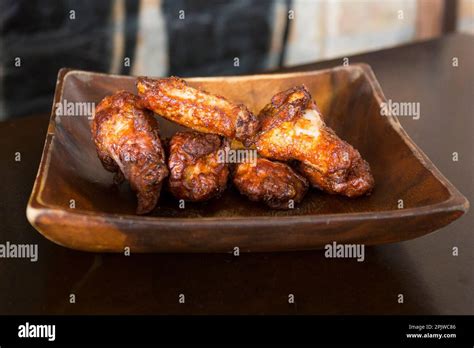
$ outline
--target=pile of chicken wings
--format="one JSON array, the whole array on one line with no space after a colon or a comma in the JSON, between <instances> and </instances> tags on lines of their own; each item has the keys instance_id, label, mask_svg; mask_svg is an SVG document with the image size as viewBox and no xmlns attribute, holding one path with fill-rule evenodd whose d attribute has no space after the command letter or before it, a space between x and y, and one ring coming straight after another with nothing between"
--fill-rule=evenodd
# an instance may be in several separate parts
<instances>
[{"instance_id":1,"label":"pile of chicken wings","mask_svg":"<svg viewBox=\"0 0 474 348\"><path fill-rule=\"evenodd\" d=\"M260 201L275 209L289 209L301 202L310 185L327 193L355 197L370 194L375 184L369 165L355 148L341 139L324 123L319 110L310 93L304 85L294 87L276 94L256 117L245 105L233 103L227 99L190 86L182 79L175 77L156 79L139 77L136 84L138 96L125 91L120 91L103 99L97 106L91 129L98 156L105 169L115 174L114 181L119 185L125 178L137 195L137 214L147 214L156 207L163 186L175 197L180 200L198 202L217 197L226 189L229 176L239 192L253 201ZM232 149L232 143L237 143L241 148L256 151L259 156L253 161L243 161L239 163L226 163L219 154ZM188 131L180 131L164 142L160 138L159 127L155 114L188 128Z\"/></svg>"}]
</instances>

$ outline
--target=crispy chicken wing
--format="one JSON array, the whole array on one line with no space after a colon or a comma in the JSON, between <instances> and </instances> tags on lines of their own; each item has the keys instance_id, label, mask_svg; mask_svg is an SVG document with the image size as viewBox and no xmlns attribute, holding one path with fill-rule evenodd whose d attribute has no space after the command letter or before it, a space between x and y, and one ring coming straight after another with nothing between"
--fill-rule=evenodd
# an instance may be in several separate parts
<instances>
[{"instance_id":1,"label":"crispy chicken wing","mask_svg":"<svg viewBox=\"0 0 474 348\"><path fill-rule=\"evenodd\" d=\"M125 177L137 195L138 205L136 210L137 214L144 214L153 210L159 197L163 179L169 174L166 166L164 153L159 136L158 124L152 113L141 106L139 98L129 92L121 91L111 96L105 97L96 108L96 113L91 125L92 137L96 147L98 155L105 169L116 173L116 181L121 181Z\"/></svg>"},{"instance_id":2,"label":"crispy chicken wing","mask_svg":"<svg viewBox=\"0 0 474 348\"><path fill-rule=\"evenodd\" d=\"M261 130L257 136L255 144L260 155L270 158L283 161L294 160L300 161L299 169L309 180L312 185L327 192L340 194L353 197L369 193L373 189L374 182L368 163L362 159L358 151L337 136L333 130L326 126L316 105L305 86L298 86L276 94L260 113Z\"/></svg>"},{"instance_id":3,"label":"crispy chicken wing","mask_svg":"<svg viewBox=\"0 0 474 348\"><path fill-rule=\"evenodd\" d=\"M146 107L163 117L182 125L201 132L221 135L230 138L235 138L247 144L251 142L258 129L258 119L242 104L235 104L222 97L188 86L185 81L177 77L173 77L156 80L140 76L137 81L138 93L142 98Z\"/></svg>"},{"instance_id":4,"label":"crispy chicken wing","mask_svg":"<svg viewBox=\"0 0 474 348\"><path fill-rule=\"evenodd\" d=\"M308 188L308 182L304 177L296 173L291 167L286 164L272 161L262 158L257 158L256 163L248 162L237 164L234 173L233 182L242 195L246 195L251 201L262 201L272 208L279 209L290 209L291 200L295 203L299 203L304 196Z\"/></svg>"},{"instance_id":5,"label":"crispy chicken wing","mask_svg":"<svg viewBox=\"0 0 474 348\"><path fill-rule=\"evenodd\" d=\"M185 132L178 132L171 138L169 149L169 158L168 163L170 170L170 176L168 182L170 191L176 198L188 201L202 201L207 200L218 195L225 190L229 172L228 166L223 160L219 150L225 151L225 148L229 146L228 141L215 134L207 134L190 131Z\"/></svg>"}]
</instances>

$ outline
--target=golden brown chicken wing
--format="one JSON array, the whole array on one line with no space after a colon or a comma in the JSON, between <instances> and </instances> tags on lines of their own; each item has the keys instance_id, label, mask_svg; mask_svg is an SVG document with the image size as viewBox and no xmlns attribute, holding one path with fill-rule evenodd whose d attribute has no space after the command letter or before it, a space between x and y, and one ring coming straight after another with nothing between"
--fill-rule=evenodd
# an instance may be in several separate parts
<instances>
[{"instance_id":1,"label":"golden brown chicken wing","mask_svg":"<svg viewBox=\"0 0 474 348\"><path fill-rule=\"evenodd\" d=\"M340 194L353 197L369 193L373 189L374 182L368 163L362 159L358 151L337 136L333 130L326 126L316 105L305 86L298 86L276 94L260 113L261 130L258 135L255 144L260 155L270 158L284 161L297 160L302 163L298 167L314 186L327 192Z\"/></svg>"},{"instance_id":2,"label":"golden brown chicken wing","mask_svg":"<svg viewBox=\"0 0 474 348\"><path fill-rule=\"evenodd\" d=\"M91 126L93 140L96 146L98 155L103 165L108 171L115 172L117 181L121 181L125 177L137 195L138 205L136 210L137 214L144 214L153 210L159 197L163 179L169 174L166 166L164 153L159 136L158 124L152 113L141 106L139 98L131 93L121 91L102 100L96 108L96 113Z\"/></svg>"},{"instance_id":3,"label":"golden brown chicken wing","mask_svg":"<svg viewBox=\"0 0 474 348\"><path fill-rule=\"evenodd\" d=\"M214 95L189 86L181 78L173 77L156 80L143 77L137 79L138 93L142 98L146 107L163 117L197 131L221 135L230 138L235 138L247 144L251 142L258 129L258 119L242 104L237 105L220 96Z\"/></svg>"},{"instance_id":4,"label":"golden brown chicken wing","mask_svg":"<svg viewBox=\"0 0 474 348\"><path fill-rule=\"evenodd\" d=\"M286 164L272 161L262 158L258 158L255 163L249 162L237 164L234 173L233 182L242 195L246 195L251 201L262 201L272 208L279 209L288 209L292 207L292 203L299 203L303 198L308 188L308 182L304 177L296 173L291 167Z\"/></svg>"},{"instance_id":5,"label":"golden brown chicken wing","mask_svg":"<svg viewBox=\"0 0 474 348\"><path fill-rule=\"evenodd\" d=\"M370 168L367 162L361 158L358 152L355 154L351 154L351 158L353 158L353 162L348 170L343 169L340 173L324 174L315 167L301 162L296 165L298 169L311 183L315 187L329 193L340 194L350 197L355 197L370 193L374 184L374 180L370 172Z\"/></svg>"},{"instance_id":6,"label":"golden brown chicken wing","mask_svg":"<svg viewBox=\"0 0 474 348\"><path fill-rule=\"evenodd\" d=\"M207 200L218 195L225 190L229 173L228 165L221 159L223 158L219 151L224 151L229 146L228 141L215 134L208 134L188 131L186 132L178 132L171 139L169 149L169 158L168 163L170 170L170 176L168 182L170 191L176 198L194 202Z\"/></svg>"}]
</instances>

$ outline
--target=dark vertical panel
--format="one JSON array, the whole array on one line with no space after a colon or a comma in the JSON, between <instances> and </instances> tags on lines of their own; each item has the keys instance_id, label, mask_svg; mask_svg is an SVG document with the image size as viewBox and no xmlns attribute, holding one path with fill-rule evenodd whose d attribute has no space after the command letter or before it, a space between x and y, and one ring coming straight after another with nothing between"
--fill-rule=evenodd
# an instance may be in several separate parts
<instances>
[{"instance_id":1,"label":"dark vertical panel","mask_svg":"<svg viewBox=\"0 0 474 348\"><path fill-rule=\"evenodd\" d=\"M285 59L286 54L287 44L289 32L290 23L289 21L289 17L288 13L291 8L292 0L285 0L286 12L286 19L284 31L282 41L283 42L282 47L281 53L280 55L278 65L279 63L279 68L283 68Z\"/></svg>"},{"instance_id":2,"label":"dark vertical panel","mask_svg":"<svg viewBox=\"0 0 474 348\"><path fill-rule=\"evenodd\" d=\"M48 111L51 107L52 97L54 91L57 72L62 67L72 67L107 72L110 67L110 57L112 49L112 28L110 24L110 16L111 0L93 1L65 0L61 1L47 0L17 0L2 2L0 37L2 49L0 60L3 70L3 99L6 106L6 114L11 117ZM14 67L15 56L21 58L21 67ZM75 10L76 20L69 19L69 10Z\"/></svg>"},{"instance_id":3,"label":"dark vertical panel","mask_svg":"<svg viewBox=\"0 0 474 348\"><path fill-rule=\"evenodd\" d=\"M457 20L458 4L458 0L445 0L443 17L442 30L444 34L447 33L453 32L456 30Z\"/></svg>"},{"instance_id":4,"label":"dark vertical panel","mask_svg":"<svg viewBox=\"0 0 474 348\"><path fill-rule=\"evenodd\" d=\"M169 74L185 76L242 74L256 72L265 68L270 47L272 31L272 18L273 0L252 1L248 0L231 0L227 1L207 0L163 0L163 7L168 35L168 45L170 68ZM234 56L239 58L240 67L236 69L233 64ZM185 19L181 21L178 17L180 9L185 11Z\"/></svg>"},{"instance_id":5,"label":"dark vertical panel","mask_svg":"<svg viewBox=\"0 0 474 348\"><path fill-rule=\"evenodd\" d=\"M124 26L125 44L124 57L130 58L131 63L129 67L122 64L122 74L130 74L134 56L137 39L138 28L139 26L138 20L139 4L139 0L129 0L125 2L125 28Z\"/></svg>"}]
</instances>

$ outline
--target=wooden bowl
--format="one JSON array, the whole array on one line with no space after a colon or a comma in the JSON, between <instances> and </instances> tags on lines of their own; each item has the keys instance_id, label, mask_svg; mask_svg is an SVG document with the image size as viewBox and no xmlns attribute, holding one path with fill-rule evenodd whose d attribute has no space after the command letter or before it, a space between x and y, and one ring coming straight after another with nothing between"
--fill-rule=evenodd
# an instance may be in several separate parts
<instances>
[{"instance_id":1,"label":"wooden bowl","mask_svg":"<svg viewBox=\"0 0 474 348\"><path fill-rule=\"evenodd\" d=\"M136 205L135 195L126 183L119 188L112 185L112 174L104 170L97 157L90 133L90 120L85 112L76 109L74 116L58 115L57 108L53 107L42 158L27 209L27 216L31 224L47 238L63 246L86 251L121 252L128 246L132 252L231 252L235 246L242 251L272 251L316 249L334 241L341 243L362 243L368 245L395 242L419 237L447 225L467 211L469 202L439 171L403 130L396 117L381 116L380 104L386 100L370 67L362 64L326 70L298 73L229 77L196 78L188 79L190 84L224 96L235 102L243 103L256 113L278 92L298 84L306 84L317 102L327 122L340 136L358 149L371 166L377 186L371 196L354 199L326 194L313 188L295 209L287 211L272 210L259 203L251 202L230 186L221 198L202 203L187 203L185 209L180 209L176 200L164 192L153 214L137 217L134 212ZM90 72L62 69L59 73L54 102L67 106L79 102L98 103L103 97L120 89L136 92L134 77L109 75ZM180 127L160 118L162 136L169 137Z\"/></svg>"}]
</instances>

